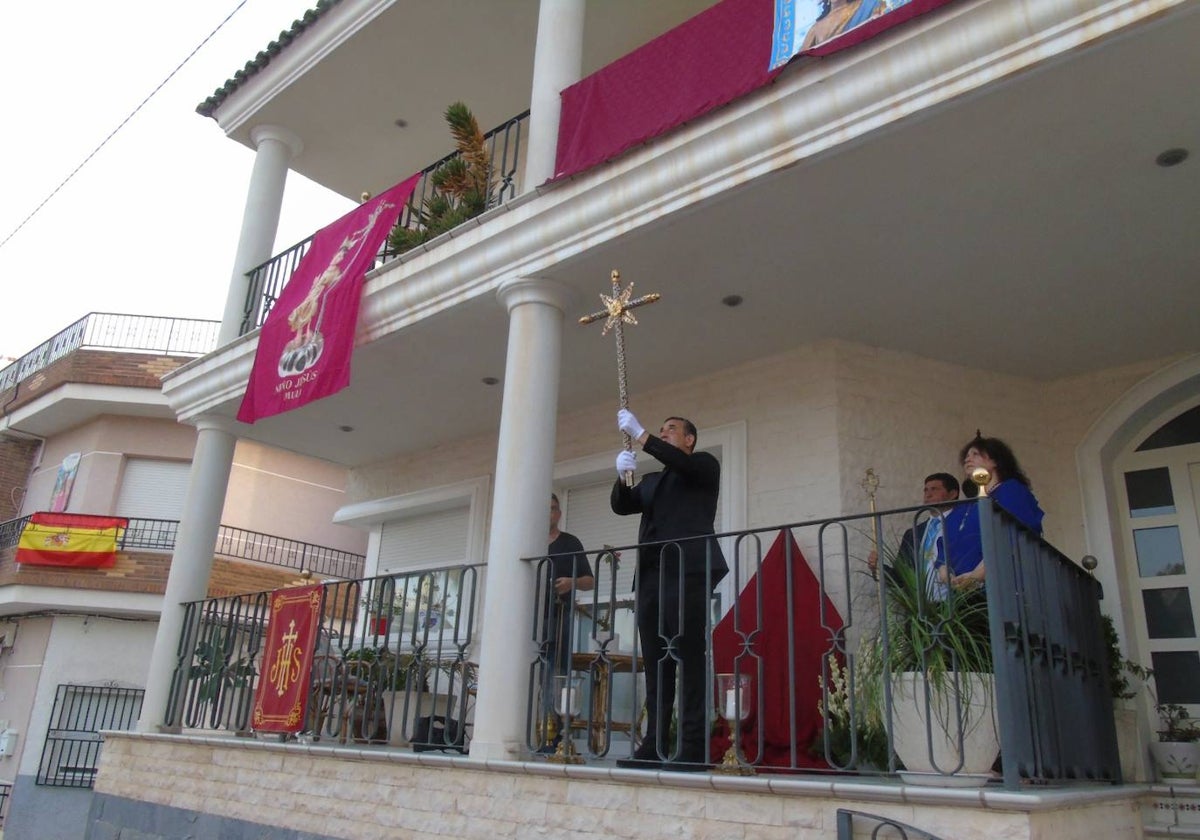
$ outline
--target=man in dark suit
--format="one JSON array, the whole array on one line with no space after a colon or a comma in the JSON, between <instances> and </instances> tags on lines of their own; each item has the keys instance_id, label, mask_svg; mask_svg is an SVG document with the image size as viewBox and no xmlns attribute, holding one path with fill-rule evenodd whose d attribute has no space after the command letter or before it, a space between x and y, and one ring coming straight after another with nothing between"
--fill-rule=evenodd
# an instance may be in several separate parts
<instances>
[{"instance_id":1,"label":"man in dark suit","mask_svg":"<svg viewBox=\"0 0 1200 840\"><path fill-rule=\"evenodd\" d=\"M895 563L906 565L918 575L918 579L925 579L928 574L928 566L925 556L926 549L931 550L935 558L937 550L936 542L941 538L940 533L929 534L930 546L925 545L928 527L931 521L941 521L931 510L931 515L905 531L895 557ZM948 509L949 505L958 500L960 487L956 478L948 473L934 473L925 478L923 492L923 505L938 510ZM877 552L871 551L867 561L873 575L877 573L878 561ZM896 573L891 567L885 566L885 573L893 580ZM926 511L922 510L916 515L925 517Z\"/></svg>"},{"instance_id":2,"label":"man in dark suit","mask_svg":"<svg viewBox=\"0 0 1200 840\"><path fill-rule=\"evenodd\" d=\"M720 464L710 453L694 451L697 440L696 426L684 418L672 417L663 422L658 436L648 434L630 411L620 410L617 425L665 468L648 474L633 488L626 486L623 475L636 469L635 453L624 451L617 458L618 477L611 494L611 509L618 515L641 514L636 589L636 615L645 670L647 722L646 737L630 759L617 762L621 767L659 767L676 749L668 736L678 677L681 701L679 719L680 750L665 767L675 770L705 770L708 727L705 717L707 625L706 618L711 591L729 570L716 539L702 539L713 534L720 481Z\"/></svg>"}]
</instances>

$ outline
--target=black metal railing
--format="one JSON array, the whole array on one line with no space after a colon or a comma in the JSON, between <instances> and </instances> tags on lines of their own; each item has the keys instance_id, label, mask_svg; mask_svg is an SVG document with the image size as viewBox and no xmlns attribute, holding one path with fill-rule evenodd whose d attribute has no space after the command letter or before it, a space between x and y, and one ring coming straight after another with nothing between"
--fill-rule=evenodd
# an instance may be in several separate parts
<instances>
[{"instance_id":1,"label":"black metal railing","mask_svg":"<svg viewBox=\"0 0 1200 840\"><path fill-rule=\"evenodd\" d=\"M464 565L397 573L374 578L320 584L320 617L306 710L298 738L458 751L465 749L465 728L475 690L475 669L468 650L476 629L480 566ZM255 693L264 670L262 659L272 592L187 603L165 718L168 728L207 729L243 734L250 731Z\"/></svg>"},{"instance_id":2,"label":"black metal railing","mask_svg":"<svg viewBox=\"0 0 1200 840\"><path fill-rule=\"evenodd\" d=\"M3 829L4 825L5 817L7 813L7 804L11 795L12 783L0 782L0 829Z\"/></svg>"},{"instance_id":3,"label":"black metal railing","mask_svg":"<svg viewBox=\"0 0 1200 840\"><path fill-rule=\"evenodd\" d=\"M37 785L88 788L93 787L102 741L101 730L128 730L133 728L141 712L144 689L65 684L58 686L36 778Z\"/></svg>"},{"instance_id":4,"label":"black metal railing","mask_svg":"<svg viewBox=\"0 0 1200 840\"><path fill-rule=\"evenodd\" d=\"M246 273L249 280L239 335L244 335L261 326L288 281L311 245L313 237L309 237ZM492 192L486 205L489 209L515 197L517 190L517 176L522 160L523 142L530 112L528 110L495 127L484 135L492 166ZM459 157L459 152L454 152L424 169L408 204L402 213L397 226L411 230L421 227L421 209L433 192L431 175L450 160ZM377 267L398 257L385 246L376 259Z\"/></svg>"},{"instance_id":5,"label":"black metal railing","mask_svg":"<svg viewBox=\"0 0 1200 840\"><path fill-rule=\"evenodd\" d=\"M0 391L10 388L59 359L81 348L95 348L158 353L183 356L200 356L216 348L219 322L215 321L106 313L89 313L0 371Z\"/></svg>"},{"instance_id":6,"label":"black metal railing","mask_svg":"<svg viewBox=\"0 0 1200 840\"><path fill-rule=\"evenodd\" d=\"M366 558L361 554L234 527L222 525L218 530L214 555L309 571L320 577L356 578L361 576ZM118 550L174 551L180 521L131 517L118 542ZM0 523L0 548L9 548L18 544L22 530L30 517L26 516Z\"/></svg>"},{"instance_id":7,"label":"black metal railing","mask_svg":"<svg viewBox=\"0 0 1200 840\"><path fill-rule=\"evenodd\" d=\"M684 542L664 544L699 565L721 547L731 570L703 622L707 639L704 718L716 734L705 742L702 762L690 755L686 762L777 772L900 774L913 783L969 772L980 785L990 779L998 741L1005 788L1016 789L1022 780L1120 782L1105 645L1100 624L1098 583L1086 572L987 499L959 504L979 506L987 593L952 590L935 597L930 578L910 574L911 582L887 565L898 533L944 510L913 508L719 535L691 547ZM616 589L615 561L635 562L638 545L587 553L597 579L594 591L569 595L585 616L566 628L567 657L546 623L550 558L530 558L539 564L533 642L540 647L529 669L527 747L544 753L558 743L556 727L571 726L574 748L588 760L630 756L646 727L645 694L636 675L655 674L659 683L683 656L683 638L660 617L659 633L667 640L660 661L644 655L628 606ZM659 763L678 761L687 749L679 722L684 711L677 691L674 707L662 719L654 749ZM579 676L579 701L566 724L554 680L558 676ZM967 768L975 732L992 733L991 752L981 770ZM924 687L906 690L906 678L890 671L907 660L906 670L929 677ZM675 587L709 589L712 581L703 574L674 580ZM675 563L673 570L638 569L659 576L657 590L663 592L667 574L684 574ZM866 561L878 544L883 575L873 576ZM964 674L967 660L981 663L979 677ZM748 689L720 677L746 674ZM936 745L939 732L949 746Z\"/></svg>"},{"instance_id":8,"label":"black metal railing","mask_svg":"<svg viewBox=\"0 0 1200 840\"><path fill-rule=\"evenodd\" d=\"M5 521L0 523L0 549L5 548L9 548L17 545L21 534L29 520L31 516L27 516Z\"/></svg>"}]
</instances>

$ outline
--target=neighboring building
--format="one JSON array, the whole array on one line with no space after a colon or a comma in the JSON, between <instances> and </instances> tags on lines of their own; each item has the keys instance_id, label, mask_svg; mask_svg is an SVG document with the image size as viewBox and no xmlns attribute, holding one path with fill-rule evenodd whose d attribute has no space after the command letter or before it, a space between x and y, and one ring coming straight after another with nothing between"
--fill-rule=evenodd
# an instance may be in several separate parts
<instances>
[{"instance_id":1,"label":"neighboring building","mask_svg":"<svg viewBox=\"0 0 1200 840\"><path fill-rule=\"evenodd\" d=\"M6 506L0 518L0 731L9 730L15 750L0 757L0 780L13 786L6 808L9 837L79 837L90 805L101 729L129 729L136 723L196 442L196 430L176 421L161 393L161 376L214 347L216 322L92 313L0 372L0 504ZM235 452L209 593L219 595L253 592L285 585L297 577L305 549L317 560L321 575L359 576L365 535L331 523L333 513L344 504L345 469L247 440ZM37 511L126 516L131 520L112 568L84 569L17 565L13 558L23 522Z\"/></svg>"},{"instance_id":2,"label":"neighboring building","mask_svg":"<svg viewBox=\"0 0 1200 840\"><path fill-rule=\"evenodd\" d=\"M569 528L591 548L632 541L605 512L617 437L611 339L572 321L595 308L614 267L641 292L663 294L626 333L631 406L651 429L668 413L691 416L724 465L719 531L759 527L864 512L863 473L876 471L881 509L915 503L925 473L957 469L958 449L980 429L1014 445L1046 511L1046 538L1074 560L1090 554L1129 655L1157 669L1159 694L1200 711L1199 567L1200 337L1195 276L1200 260L1200 109L1191 86L1200 70L1199 0L956 0L853 48L788 66L769 84L558 181L559 91L635 50L647 73L626 89L654 91L677 43L656 38L714 3L527 0L493 3L323 2L200 107L235 140L258 150L246 219L218 350L165 377L165 398L181 421L197 424L215 476L236 445L251 441L327 460L350 470L346 503L334 519L370 530L366 573L486 562L472 759L521 760L527 671L534 574L520 559L544 551L546 495L558 489ZM288 167L350 197L377 192L442 156L450 145L440 113L456 99L472 106L482 125L521 126L512 190L496 210L370 273L364 289L351 388L306 408L248 426L232 422L254 357L260 302L245 309L247 279L278 283L282 262L263 267ZM282 796L269 814L252 807L223 811L232 836L248 836L265 822L322 836L354 836L356 824L413 826L378 803L419 782L348 753L313 756L314 779L340 759L366 792L351 804ZM142 739L116 739L105 803L135 819L215 819L216 807L203 797L123 782L144 747L166 763L191 761L211 745L149 738L163 714L171 638L160 634L150 670ZM575 816L488 812L520 837L522 818L549 821L552 831L584 826L603 802L621 803L640 836L665 836L666 827L635 819L638 780L597 775L589 781L619 787L573 795L582 781L538 777ZM1071 817L1076 835L1136 836L1140 792L1114 792L1109 804ZM942 810L920 804L921 819L959 837L995 835L1009 816L957 800ZM763 838L785 831L764 814L814 826L763 786L736 819L763 819ZM430 790L488 790L483 765L422 768L445 776ZM490 831L457 803L440 799L460 836ZM600 87L585 117L635 106ZM197 542L176 558L203 573L212 548ZM718 7L770 14L770 1L727 0ZM214 512L197 504L183 511L184 522L212 523ZM241 751L231 764L267 767L265 754ZM234 782L222 775L210 780L214 801Z\"/></svg>"}]
</instances>

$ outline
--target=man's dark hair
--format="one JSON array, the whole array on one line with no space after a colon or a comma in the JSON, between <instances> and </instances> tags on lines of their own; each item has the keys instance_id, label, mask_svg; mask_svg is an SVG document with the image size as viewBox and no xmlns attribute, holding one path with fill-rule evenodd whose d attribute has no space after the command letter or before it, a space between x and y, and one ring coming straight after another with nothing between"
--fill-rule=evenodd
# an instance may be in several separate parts
<instances>
[{"instance_id":1,"label":"man's dark hair","mask_svg":"<svg viewBox=\"0 0 1200 840\"><path fill-rule=\"evenodd\" d=\"M551 498L554 503L559 504L560 504L559 498L558 498L556 494L552 492L551 494Z\"/></svg>"},{"instance_id":2,"label":"man's dark hair","mask_svg":"<svg viewBox=\"0 0 1200 840\"><path fill-rule=\"evenodd\" d=\"M669 416L664 422L675 420L680 422L684 425L685 433L692 436L698 443L698 433L696 427L691 421L686 418L678 416Z\"/></svg>"},{"instance_id":3,"label":"man's dark hair","mask_svg":"<svg viewBox=\"0 0 1200 840\"><path fill-rule=\"evenodd\" d=\"M924 482L937 481L941 483L946 491L950 493L958 493L960 489L959 481L951 474L943 472L938 472L925 477Z\"/></svg>"}]
</instances>

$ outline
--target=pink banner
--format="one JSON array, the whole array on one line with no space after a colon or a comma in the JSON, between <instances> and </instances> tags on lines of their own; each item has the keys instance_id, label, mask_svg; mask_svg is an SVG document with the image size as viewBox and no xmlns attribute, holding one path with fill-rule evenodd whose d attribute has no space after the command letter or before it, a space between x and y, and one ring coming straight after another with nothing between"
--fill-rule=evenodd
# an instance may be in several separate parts
<instances>
[{"instance_id":1,"label":"pink banner","mask_svg":"<svg viewBox=\"0 0 1200 840\"><path fill-rule=\"evenodd\" d=\"M247 423L294 409L338 392L350 383L350 370L363 278L418 182L419 173L365 203L316 234L310 248L278 298L261 330L255 361L237 419Z\"/></svg>"}]
</instances>

